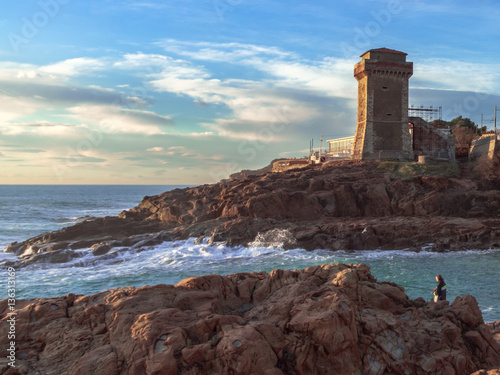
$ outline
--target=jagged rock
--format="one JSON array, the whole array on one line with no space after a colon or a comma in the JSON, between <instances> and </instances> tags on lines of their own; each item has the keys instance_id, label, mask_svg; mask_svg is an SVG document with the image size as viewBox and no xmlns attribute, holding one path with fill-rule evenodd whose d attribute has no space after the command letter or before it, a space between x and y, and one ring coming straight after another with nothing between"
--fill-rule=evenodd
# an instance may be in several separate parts
<instances>
[{"instance_id":1,"label":"jagged rock","mask_svg":"<svg viewBox=\"0 0 500 375\"><path fill-rule=\"evenodd\" d=\"M156 196L145 197L139 205L114 217L87 220L70 227L9 245L6 250L20 255L30 249L33 254L49 252L48 249L81 249L105 242L113 247L120 246L139 248L153 245L165 239L210 238L211 242L224 242L230 245L247 245L271 231L288 231L292 237L285 241L284 247L301 247L306 249L357 250L418 248L433 243L436 251L499 248L500 241L500 190L481 190L473 180L432 176L399 177L394 171L377 170L377 162L357 161L344 161L279 173L269 173L189 188L172 190ZM148 239L138 237L142 235L149 235Z\"/></svg>"},{"instance_id":2,"label":"jagged rock","mask_svg":"<svg viewBox=\"0 0 500 375\"><path fill-rule=\"evenodd\" d=\"M25 245L22 243L18 243L17 241L9 244L4 250L5 252L10 253L14 253L17 255L19 255L25 249Z\"/></svg>"},{"instance_id":3,"label":"jagged rock","mask_svg":"<svg viewBox=\"0 0 500 375\"><path fill-rule=\"evenodd\" d=\"M94 256L95 255L96 256L103 255L107 253L111 250L111 246L107 243L98 243L100 244L95 244L91 246L91 250Z\"/></svg>"},{"instance_id":4,"label":"jagged rock","mask_svg":"<svg viewBox=\"0 0 500 375\"><path fill-rule=\"evenodd\" d=\"M311 267L304 270L276 270L269 273L244 273L225 276L210 275L185 279L176 285L163 285L115 289L89 296L68 295L64 297L17 301L16 332L16 368L10 368L5 361L0 363L0 373L7 375L40 373L45 374L97 375L122 374L264 374L269 375L300 374L466 374L500 365L500 347L482 320L476 300L471 296L458 297L454 302L427 303L421 299L409 300L403 288L391 283L377 283L367 266L335 264ZM0 346L8 348L7 299L0 302Z\"/></svg>"}]
</instances>

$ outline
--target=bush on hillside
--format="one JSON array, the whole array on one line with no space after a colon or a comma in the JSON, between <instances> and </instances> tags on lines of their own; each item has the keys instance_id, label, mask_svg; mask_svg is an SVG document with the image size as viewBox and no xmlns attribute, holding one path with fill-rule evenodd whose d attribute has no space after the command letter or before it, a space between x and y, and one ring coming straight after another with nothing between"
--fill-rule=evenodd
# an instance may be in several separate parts
<instances>
[{"instance_id":1,"label":"bush on hillside","mask_svg":"<svg viewBox=\"0 0 500 375\"><path fill-rule=\"evenodd\" d=\"M500 148L498 145L492 158L490 158L486 155L482 156L477 162L474 169L474 173L476 178L484 185L486 185L490 188L500 188Z\"/></svg>"}]
</instances>

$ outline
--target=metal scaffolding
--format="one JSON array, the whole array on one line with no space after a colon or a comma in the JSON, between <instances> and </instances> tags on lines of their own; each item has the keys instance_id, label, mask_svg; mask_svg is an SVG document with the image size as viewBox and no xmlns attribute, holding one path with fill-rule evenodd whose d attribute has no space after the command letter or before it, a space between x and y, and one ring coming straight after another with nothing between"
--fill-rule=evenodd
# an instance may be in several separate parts
<instances>
[{"instance_id":1,"label":"metal scaffolding","mask_svg":"<svg viewBox=\"0 0 500 375\"><path fill-rule=\"evenodd\" d=\"M442 120L442 108L441 106L434 108L433 106L427 107L422 106L416 107L412 105L408 110L408 117L419 117L423 119L428 122L431 122L435 120Z\"/></svg>"}]
</instances>

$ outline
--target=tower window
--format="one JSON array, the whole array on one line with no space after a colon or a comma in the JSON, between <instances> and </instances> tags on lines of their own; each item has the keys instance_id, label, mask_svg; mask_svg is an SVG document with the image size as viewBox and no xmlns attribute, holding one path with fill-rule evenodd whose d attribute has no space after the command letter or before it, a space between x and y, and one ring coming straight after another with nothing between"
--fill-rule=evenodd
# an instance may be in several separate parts
<instances>
[{"instance_id":1,"label":"tower window","mask_svg":"<svg viewBox=\"0 0 500 375\"><path fill-rule=\"evenodd\" d=\"M392 113L388 113L387 116L392 116Z\"/></svg>"},{"instance_id":2,"label":"tower window","mask_svg":"<svg viewBox=\"0 0 500 375\"><path fill-rule=\"evenodd\" d=\"M382 89L383 90L385 91L389 89L388 88L387 86L383 86Z\"/></svg>"}]
</instances>

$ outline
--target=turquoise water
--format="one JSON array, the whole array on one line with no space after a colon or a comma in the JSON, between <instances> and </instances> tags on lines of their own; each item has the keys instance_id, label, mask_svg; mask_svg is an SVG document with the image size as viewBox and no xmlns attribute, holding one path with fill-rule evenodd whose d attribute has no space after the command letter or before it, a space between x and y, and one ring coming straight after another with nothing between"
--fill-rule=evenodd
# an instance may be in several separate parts
<instances>
[{"instance_id":1,"label":"turquoise water","mask_svg":"<svg viewBox=\"0 0 500 375\"><path fill-rule=\"evenodd\" d=\"M326 263L364 263L370 266L373 274L379 281L391 281L403 286L408 286L407 293L410 298L422 297L430 301L436 273L442 274L448 286L448 300L453 301L458 295L471 294L475 296L483 313L485 321L500 320L500 300L498 293L500 282L497 275L500 268L500 250L441 253L400 251L364 251L351 253L320 250L309 252L302 249L285 250L258 242L249 247L227 247L221 244L196 243L192 240L167 242L140 252L117 248L111 253L97 258L86 250L81 251L82 257L65 264L43 264L17 270L17 298L32 298L64 295L69 293L89 294L116 287L152 285L161 283L174 284L187 277L213 273L226 274L239 272L268 271L275 269L299 269ZM80 187L57 187L58 195L46 187L40 188L34 200L26 196L18 198L22 208L12 205L17 192L10 191L10 200L0 199L3 204L0 219L1 229L0 238L5 246L7 240L21 240L45 230L56 229L86 215L95 216L116 214L122 210L136 205L144 195L155 194L173 187L131 187L103 186L92 189ZM0 254L0 260L14 258L12 254ZM6 286L0 293L1 298L6 297ZM43 194L52 194L50 199L43 199ZM22 214L19 221L16 216L16 212ZM31 186L32 191L36 193L38 188ZM58 209L51 212L46 212L54 207ZM277 238L287 234L283 231ZM45 214L35 216L36 212ZM11 208L4 202L10 202Z\"/></svg>"}]
</instances>

